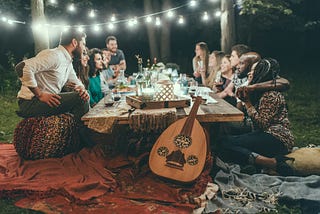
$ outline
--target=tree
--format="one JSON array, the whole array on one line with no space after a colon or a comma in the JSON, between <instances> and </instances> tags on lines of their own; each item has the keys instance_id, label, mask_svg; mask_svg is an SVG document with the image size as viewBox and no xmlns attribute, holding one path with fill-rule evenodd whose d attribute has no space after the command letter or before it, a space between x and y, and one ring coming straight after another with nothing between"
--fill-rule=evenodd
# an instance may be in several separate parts
<instances>
[{"instance_id":1,"label":"tree","mask_svg":"<svg viewBox=\"0 0 320 214\"><path fill-rule=\"evenodd\" d=\"M166 19L162 19L161 28L156 28L155 26L151 25L147 25L147 30L149 42L150 52L150 58L160 58L161 61L166 62L167 62L170 57L170 26L171 26L170 22L165 20ZM162 10L170 9L171 5L171 0L155 1L148 0L144 0L144 8L145 14L150 14L154 12L154 8L160 8L159 5L162 4Z\"/></svg>"},{"instance_id":2,"label":"tree","mask_svg":"<svg viewBox=\"0 0 320 214\"><path fill-rule=\"evenodd\" d=\"M221 50L227 53L230 52L231 48L235 43L235 16L234 12L233 1L229 0L221 0L221 19L220 23L221 29Z\"/></svg>"},{"instance_id":3,"label":"tree","mask_svg":"<svg viewBox=\"0 0 320 214\"><path fill-rule=\"evenodd\" d=\"M47 28L42 26L45 26L46 22L46 18L44 12L44 5L43 0L31 0L31 10L33 27L32 30L34 38L35 47L34 48L35 54L36 54L42 50L49 48L49 37Z\"/></svg>"},{"instance_id":4,"label":"tree","mask_svg":"<svg viewBox=\"0 0 320 214\"><path fill-rule=\"evenodd\" d=\"M292 9L293 5L300 3L303 0L243 0L241 5L239 5L240 10L239 13L238 31L240 35L241 40L246 42L247 44L251 44L253 41L253 36L258 32L266 31L271 30L276 31L281 29L290 30L303 30L303 25L302 21L299 17L295 16Z\"/></svg>"}]
</instances>

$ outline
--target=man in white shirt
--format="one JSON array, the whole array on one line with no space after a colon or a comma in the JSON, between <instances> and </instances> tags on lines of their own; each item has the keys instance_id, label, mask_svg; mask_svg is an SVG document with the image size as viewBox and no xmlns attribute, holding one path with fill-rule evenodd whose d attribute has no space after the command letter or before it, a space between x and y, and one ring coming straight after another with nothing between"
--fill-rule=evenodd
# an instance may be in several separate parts
<instances>
[{"instance_id":1,"label":"man in white shirt","mask_svg":"<svg viewBox=\"0 0 320 214\"><path fill-rule=\"evenodd\" d=\"M75 56L79 56L85 50L86 36L84 33L69 31L62 34L61 33L60 44L57 48L44 50L42 51L34 57L26 60L18 64L16 68L22 84L21 88L18 94L19 102L18 100L19 108L18 115L25 118L39 116L46 116L55 115L68 112L73 114L76 121L80 122L82 117L89 109L89 96L83 84L77 77L72 65L72 58ZM75 84L74 92L61 93L61 91L66 82L71 82Z\"/></svg>"}]
</instances>

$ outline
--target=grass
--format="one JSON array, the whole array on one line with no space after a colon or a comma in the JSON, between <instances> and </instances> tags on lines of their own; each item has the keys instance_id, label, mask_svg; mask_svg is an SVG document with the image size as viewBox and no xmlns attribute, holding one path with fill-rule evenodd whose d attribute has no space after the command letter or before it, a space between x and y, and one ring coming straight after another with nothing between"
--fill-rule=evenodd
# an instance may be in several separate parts
<instances>
[{"instance_id":1,"label":"grass","mask_svg":"<svg viewBox=\"0 0 320 214\"><path fill-rule=\"evenodd\" d=\"M320 110L319 112L320 104L320 88L318 84L320 73L317 73L317 67L306 70L306 68L293 67L295 72L285 73L284 76L289 78L291 87L289 91L285 93L285 94L289 109L289 118L291 122L292 130L295 137L296 146L301 147L311 144L320 145ZM11 93L12 94L0 95L0 120L0 142L12 142L14 129L16 125L21 119L15 114L15 110L18 108L15 94ZM5 213L39 213L32 211L18 208L13 205L14 200L0 199L0 214ZM294 207L288 208L284 206L279 206L278 209L279 213L301 213L298 207ZM305 72L299 72L304 69Z\"/></svg>"},{"instance_id":2,"label":"grass","mask_svg":"<svg viewBox=\"0 0 320 214\"><path fill-rule=\"evenodd\" d=\"M17 124L17 123L22 119L17 116L15 112L18 108L17 102L16 95L13 95L13 93L9 93L5 95L0 95L0 102L1 106L0 111L0 142L12 142L14 130Z\"/></svg>"}]
</instances>

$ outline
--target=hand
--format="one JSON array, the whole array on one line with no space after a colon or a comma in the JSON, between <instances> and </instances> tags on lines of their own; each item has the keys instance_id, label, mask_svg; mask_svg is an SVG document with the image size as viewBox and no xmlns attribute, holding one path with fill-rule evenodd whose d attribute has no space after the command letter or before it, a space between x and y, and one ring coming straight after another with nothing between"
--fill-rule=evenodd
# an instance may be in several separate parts
<instances>
[{"instance_id":1,"label":"hand","mask_svg":"<svg viewBox=\"0 0 320 214\"><path fill-rule=\"evenodd\" d=\"M72 82L68 82L64 85L67 87L73 89L76 87L76 84Z\"/></svg>"},{"instance_id":2,"label":"hand","mask_svg":"<svg viewBox=\"0 0 320 214\"><path fill-rule=\"evenodd\" d=\"M216 82L215 81L214 86L217 90L219 92L223 91L223 87L222 89L223 85L223 82Z\"/></svg>"},{"instance_id":3,"label":"hand","mask_svg":"<svg viewBox=\"0 0 320 214\"><path fill-rule=\"evenodd\" d=\"M82 100L87 101L91 98L90 97L88 93L85 88L84 88L81 86L77 86L73 89L80 94L78 95L80 96Z\"/></svg>"},{"instance_id":4,"label":"hand","mask_svg":"<svg viewBox=\"0 0 320 214\"><path fill-rule=\"evenodd\" d=\"M201 76L201 74L197 71L196 70L193 74L195 78L196 77L197 78Z\"/></svg>"},{"instance_id":5,"label":"hand","mask_svg":"<svg viewBox=\"0 0 320 214\"><path fill-rule=\"evenodd\" d=\"M38 97L38 98L40 101L45 103L51 107L58 107L61 103L60 101L61 97L59 95L55 94L48 93L46 92L42 92Z\"/></svg>"},{"instance_id":6,"label":"hand","mask_svg":"<svg viewBox=\"0 0 320 214\"><path fill-rule=\"evenodd\" d=\"M249 102L249 92L248 87L244 87L246 86L242 87L241 87L237 89L236 95L241 101L245 102Z\"/></svg>"}]
</instances>

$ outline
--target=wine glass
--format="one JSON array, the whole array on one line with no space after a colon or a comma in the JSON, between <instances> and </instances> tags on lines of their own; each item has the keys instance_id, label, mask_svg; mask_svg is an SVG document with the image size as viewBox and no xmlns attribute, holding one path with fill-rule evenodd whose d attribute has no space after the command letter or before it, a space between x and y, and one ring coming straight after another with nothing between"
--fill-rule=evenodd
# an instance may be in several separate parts
<instances>
[{"instance_id":1,"label":"wine glass","mask_svg":"<svg viewBox=\"0 0 320 214\"><path fill-rule=\"evenodd\" d=\"M109 91L105 91L104 94L104 103L106 107L109 107L113 105L114 104L113 95L112 97L112 93L109 89Z\"/></svg>"},{"instance_id":2,"label":"wine glass","mask_svg":"<svg viewBox=\"0 0 320 214\"><path fill-rule=\"evenodd\" d=\"M121 99L121 93L117 91L115 91L115 93L114 91L112 95L113 97L113 101L115 102L119 102Z\"/></svg>"}]
</instances>

